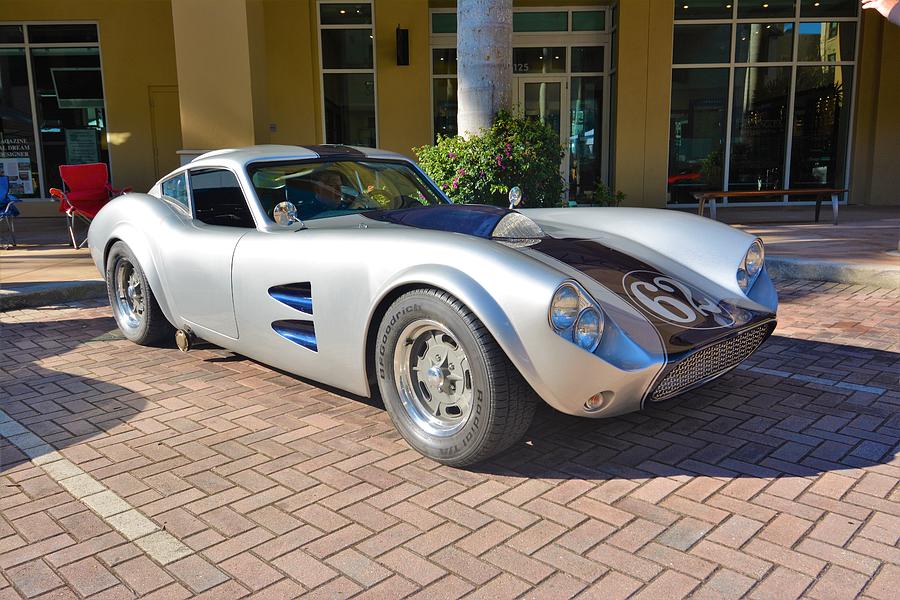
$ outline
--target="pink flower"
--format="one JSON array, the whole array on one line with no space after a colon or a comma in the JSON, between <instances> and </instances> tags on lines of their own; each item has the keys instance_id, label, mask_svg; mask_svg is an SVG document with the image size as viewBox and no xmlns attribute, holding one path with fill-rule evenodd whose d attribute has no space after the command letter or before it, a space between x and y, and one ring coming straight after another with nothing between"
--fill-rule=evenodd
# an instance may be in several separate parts
<instances>
[{"instance_id":1,"label":"pink flower","mask_svg":"<svg viewBox=\"0 0 900 600\"><path fill-rule=\"evenodd\" d=\"M458 157L457 156L454 152L450 151L452 152L448 152L448 158L454 159Z\"/></svg>"}]
</instances>

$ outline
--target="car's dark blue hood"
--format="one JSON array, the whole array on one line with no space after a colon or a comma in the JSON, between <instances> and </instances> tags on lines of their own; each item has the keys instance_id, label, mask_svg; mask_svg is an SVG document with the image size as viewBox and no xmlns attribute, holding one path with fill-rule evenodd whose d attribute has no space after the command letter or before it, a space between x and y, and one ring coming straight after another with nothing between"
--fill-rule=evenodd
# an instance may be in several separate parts
<instances>
[{"instance_id":1,"label":"car's dark blue hood","mask_svg":"<svg viewBox=\"0 0 900 600\"><path fill-rule=\"evenodd\" d=\"M363 214L370 219L418 228L466 234L487 239L491 237L491 233L502 218L512 211L508 209L487 205L460 205L449 204L427 207L368 212Z\"/></svg>"}]
</instances>

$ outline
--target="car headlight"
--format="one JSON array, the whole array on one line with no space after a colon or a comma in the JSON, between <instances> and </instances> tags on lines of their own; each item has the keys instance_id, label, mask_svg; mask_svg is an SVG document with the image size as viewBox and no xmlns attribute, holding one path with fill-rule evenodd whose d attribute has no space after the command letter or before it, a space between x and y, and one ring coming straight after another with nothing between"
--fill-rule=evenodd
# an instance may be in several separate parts
<instances>
[{"instance_id":1,"label":"car headlight","mask_svg":"<svg viewBox=\"0 0 900 600\"><path fill-rule=\"evenodd\" d=\"M557 334L591 353L595 351L599 344L603 333L605 318L602 310L586 291L574 281L562 283L554 294L550 306L549 317L550 325Z\"/></svg>"},{"instance_id":2,"label":"car headlight","mask_svg":"<svg viewBox=\"0 0 900 600\"><path fill-rule=\"evenodd\" d=\"M580 300L579 293L572 285L564 284L557 290L552 299L550 311L550 321L555 330L559 332L568 329L574 324L578 315Z\"/></svg>"},{"instance_id":3,"label":"car headlight","mask_svg":"<svg viewBox=\"0 0 900 600\"><path fill-rule=\"evenodd\" d=\"M738 284L741 289L745 291L750 288L761 271L763 267L765 258L765 252L763 243L760 239L756 239L749 248L736 275Z\"/></svg>"},{"instance_id":4,"label":"car headlight","mask_svg":"<svg viewBox=\"0 0 900 600\"><path fill-rule=\"evenodd\" d=\"M603 329L603 324L604 320L600 312L592 308L586 308L580 313L573 329L573 340L576 344L589 352L593 352L598 346Z\"/></svg>"}]
</instances>

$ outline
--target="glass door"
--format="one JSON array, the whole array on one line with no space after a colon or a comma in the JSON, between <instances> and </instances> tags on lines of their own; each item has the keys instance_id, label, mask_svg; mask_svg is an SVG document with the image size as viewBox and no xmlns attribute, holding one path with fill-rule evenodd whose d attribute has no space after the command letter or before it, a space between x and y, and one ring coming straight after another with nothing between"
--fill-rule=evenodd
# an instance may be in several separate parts
<instances>
[{"instance_id":1,"label":"glass door","mask_svg":"<svg viewBox=\"0 0 900 600\"><path fill-rule=\"evenodd\" d=\"M539 121L547 125L560 136L560 142L564 151L560 174L564 180L568 182L569 148L569 102L568 77L543 77L516 77L515 88L517 93L514 102L518 109L525 117Z\"/></svg>"}]
</instances>

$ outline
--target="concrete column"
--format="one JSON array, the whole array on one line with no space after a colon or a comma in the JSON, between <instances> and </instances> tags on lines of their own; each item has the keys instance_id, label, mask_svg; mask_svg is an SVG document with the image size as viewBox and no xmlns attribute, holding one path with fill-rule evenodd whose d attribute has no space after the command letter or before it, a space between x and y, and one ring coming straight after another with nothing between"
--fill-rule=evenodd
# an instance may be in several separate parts
<instances>
[{"instance_id":1,"label":"concrete column","mask_svg":"<svg viewBox=\"0 0 900 600\"><path fill-rule=\"evenodd\" d=\"M613 148L616 154L614 182L616 188L626 193L625 206L665 207L668 152L669 112L671 89L671 61L674 5L672 0L629 0L619 3L618 51L619 67L617 72L616 135Z\"/></svg>"},{"instance_id":2,"label":"concrete column","mask_svg":"<svg viewBox=\"0 0 900 600\"><path fill-rule=\"evenodd\" d=\"M172 8L182 132L182 146L185 151L214 149L249 145L266 142L265 22L261 0L172 0Z\"/></svg>"}]
</instances>

